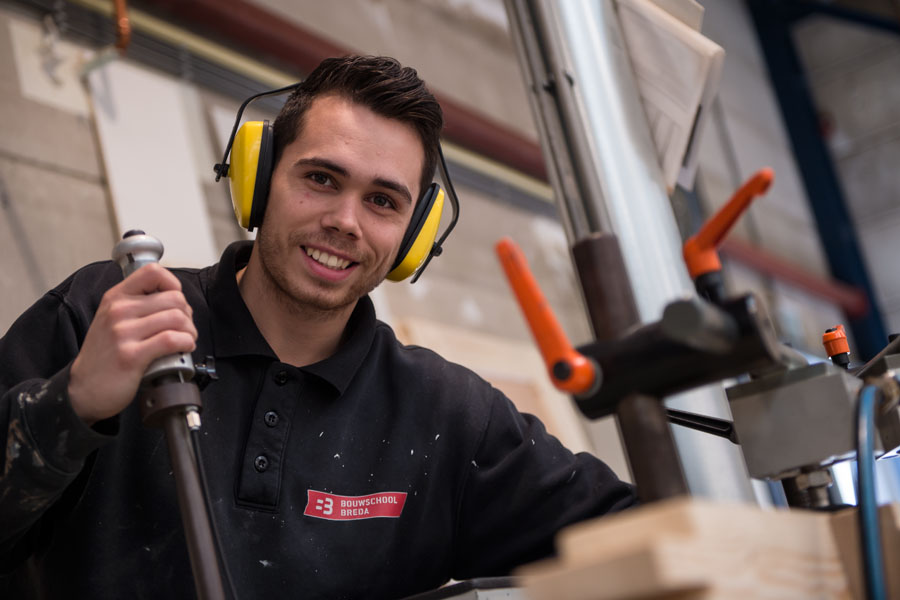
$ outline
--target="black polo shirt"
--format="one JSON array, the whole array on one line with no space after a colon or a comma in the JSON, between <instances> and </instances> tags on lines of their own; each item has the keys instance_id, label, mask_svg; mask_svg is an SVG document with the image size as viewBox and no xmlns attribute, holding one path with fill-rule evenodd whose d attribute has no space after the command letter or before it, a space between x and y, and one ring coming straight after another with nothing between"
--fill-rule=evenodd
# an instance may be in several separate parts
<instances>
[{"instance_id":1,"label":"black polo shirt","mask_svg":"<svg viewBox=\"0 0 900 600\"><path fill-rule=\"evenodd\" d=\"M552 552L552 534L567 523L623 508L633 503L633 491L595 457L567 452L532 416L519 414L504 396L472 372L423 348L400 345L389 326L376 320L370 299L359 300L336 355L302 368L280 362L258 330L239 293L234 273L249 260L250 243L230 245L217 265L202 270L176 269L200 335L194 359L214 356L219 378L203 391L202 456L208 478L210 501L238 598L396 598L439 586L449 578L497 575ZM0 342L0 429L6 436L5 468L0 483L0 566L15 597L70 598L195 597L165 438L160 430L144 428L134 404L117 417L87 428L73 412L67 398L68 366L78 350L104 291L122 279L117 266L107 262L86 266L42 298L19 319Z\"/></svg>"}]
</instances>

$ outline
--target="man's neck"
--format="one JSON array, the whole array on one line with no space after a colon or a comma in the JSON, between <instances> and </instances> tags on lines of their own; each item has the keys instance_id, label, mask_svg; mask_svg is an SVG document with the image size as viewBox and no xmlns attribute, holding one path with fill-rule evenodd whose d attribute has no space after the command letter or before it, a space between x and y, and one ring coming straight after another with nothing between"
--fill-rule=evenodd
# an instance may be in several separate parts
<instances>
[{"instance_id":1,"label":"man's neck","mask_svg":"<svg viewBox=\"0 0 900 600\"><path fill-rule=\"evenodd\" d=\"M345 328L356 304L339 309L325 311L311 307L300 305L273 284L251 258L250 264L237 272L237 281L241 295L261 333L280 360L285 363L300 366L312 364L332 356L338 350Z\"/></svg>"}]
</instances>

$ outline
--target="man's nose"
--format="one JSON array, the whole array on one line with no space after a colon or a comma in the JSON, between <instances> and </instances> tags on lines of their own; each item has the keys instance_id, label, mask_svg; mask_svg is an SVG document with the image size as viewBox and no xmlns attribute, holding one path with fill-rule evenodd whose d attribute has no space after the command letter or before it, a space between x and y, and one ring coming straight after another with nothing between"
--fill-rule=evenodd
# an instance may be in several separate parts
<instances>
[{"instance_id":1,"label":"man's nose","mask_svg":"<svg viewBox=\"0 0 900 600\"><path fill-rule=\"evenodd\" d=\"M331 230L337 233L358 239L361 235L358 211L362 208L362 202L354 195L347 193L335 197L322 217L322 224L324 228Z\"/></svg>"}]
</instances>

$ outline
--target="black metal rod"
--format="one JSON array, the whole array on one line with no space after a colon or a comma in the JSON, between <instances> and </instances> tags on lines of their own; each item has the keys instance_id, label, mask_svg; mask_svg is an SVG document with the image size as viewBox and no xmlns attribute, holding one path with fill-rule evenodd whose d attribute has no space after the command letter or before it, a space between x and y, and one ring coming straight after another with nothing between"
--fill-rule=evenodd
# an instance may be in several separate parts
<instances>
[{"instance_id":1,"label":"black metal rod","mask_svg":"<svg viewBox=\"0 0 900 600\"><path fill-rule=\"evenodd\" d=\"M611 233L595 233L578 241L572 248L573 256L595 337L599 341L611 340L619 337L632 327L640 322L640 318L623 258L617 236Z\"/></svg>"},{"instance_id":2,"label":"black metal rod","mask_svg":"<svg viewBox=\"0 0 900 600\"><path fill-rule=\"evenodd\" d=\"M619 426L639 498L643 502L647 503L689 494L688 486L669 425L665 409L660 400L654 397L640 394L631 394L619 401L616 411Z\"/></svg>"},{"instance_id":3,"label":"black metal rod","mask_svg":"<svg viewBox=\"0 0 900 600\"><path fill-rule=\"evenodd\" d=\"M191 445L189 429L183 412L173 410L164 417L164 428L173 469L179 504L197 595L200 600L220 600L225 598L224 590L217 560L214 542L206 507L205 498Z\"/></svg>"},{"instance_id":4,"label":"black metal rod","mask_svg":"<svg viewBox=\"0 0 900 600\"><path fill-rule=\"evenodd\" d=\"M639 497L644 503L688 494L688 488L664 407L658 398L633 393L619 401L616 408L617 421ZM640 318L617 235L610 233L595 233L578 241L572 248L574 260L595 336L598 341L615 340L640 323Z\"/></svg>"},{"instance_id":5,"label":"black metal rod","mask_svg":"<svg viewBox=\"0 0 900 600\"><path fill-rule=\"evenodd\" d=\"M892 340L880 351L864 365L858 369L853 374L858 377L862 378L871 373L870 372L879 360L888 355L900 352L900 336Z\"/></svg>"},{"instance_id":6,"label":"black metal rod","mask_svg":"<svg viewBox=\"0 0 900 600\"><path fill-rule=\"evenodd\" d=\"M735 444L739 443L734 427L733 422L726 420L673 409L665 409L669 422L678 425L727 439Z\"/></svg>"}]
</instances>

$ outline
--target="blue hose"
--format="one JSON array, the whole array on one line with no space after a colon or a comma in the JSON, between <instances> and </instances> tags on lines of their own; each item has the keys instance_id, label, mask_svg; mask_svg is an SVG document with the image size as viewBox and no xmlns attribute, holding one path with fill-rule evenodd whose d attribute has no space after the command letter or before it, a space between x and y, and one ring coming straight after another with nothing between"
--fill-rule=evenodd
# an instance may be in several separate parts
<instances>
[{"instance_id":1,"label":"blue hose","mask_svg":"<svg viewBox=\"0 0 900 600\"><path fill-rule=\"evenodd\" d=\"M857 481L858 512L863 565L863 573L867 600L885 600L887 596L883 564L882 549L875 490L874 457L874 435L876 410L880 404L881 392L877 386L869 385L863 388L860 394L857 410Z\"/></svg>"}]
</instances>

